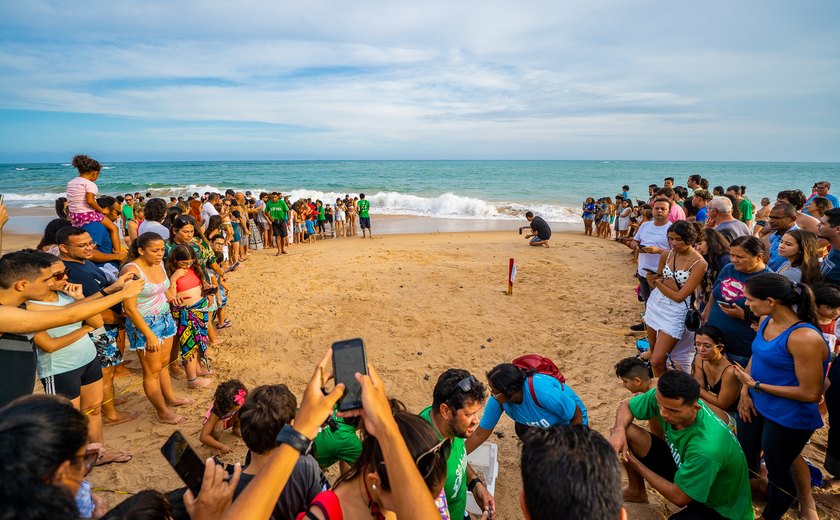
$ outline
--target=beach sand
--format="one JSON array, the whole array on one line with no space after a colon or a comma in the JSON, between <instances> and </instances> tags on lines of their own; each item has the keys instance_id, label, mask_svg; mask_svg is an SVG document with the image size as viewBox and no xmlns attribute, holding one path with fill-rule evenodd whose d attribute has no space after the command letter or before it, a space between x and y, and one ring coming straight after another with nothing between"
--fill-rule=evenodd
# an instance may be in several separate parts
<instances>
[{"instance_id":1,"label":"beach sand","mask_svg":"<svg viewBox=\"0 0 840 520\"><path fill-rule=\"evenodd\" d=\"M638 322L641 307L633 292L635 285L628 249L613 242L572 233L554 233L550 249L529 247L525 239L513 232L388 235L364 240L357 238L330 240L290 248L288 256L275 257L273 251L259 251L231 275L230 317L234 327L221 332L227 343L209 351L219 381L237 377L250 388L261 384L286 383L299 397L318 360L335 340L360 336L365 339L369 358L384 379L389 395L403 401L415 414L430 403L434 383L441 372L450 367L465 368L483 380L490 367L526 353L540 353L554 360L588 408L591 426L607 435L618 403L629 396L613 373L615 361L637 353L626 326ZM177 410L189 419L179 427L158 424L142 392L140 375L117 380L117 391L127 389L128 403L120 408L142 414L130 423L105 428L106 445L112 450L128 450L135 456L131 462L95 468L89 478L104 499L111 506L127 496L113 491L135 492L149 487L165 491L183 485L159 453L159 447L176 428L182 431L202 457L212 453L198 442L198 434L215 387L189 392L184 381L174 381L177 393L196 399L193 405ZM512 421L504 415L490 441L498 444L500 467L495 496L500 519L523 518L519 508L519 448ZM651 505L627 504L630 519L657 519L668 515L662 499L651 493ZM244 459L245 443L226 432L222 441L236 447L234 453L221 457L226 463ZM517 259L518 273L513 296L506 295L508 260ZM826 434L819 431L807 453L820 463ZM130 368L140 370L136 356L127 353ZM6 237L4 244L7 248L18 238Z\"/></svg>"}]
</instances>

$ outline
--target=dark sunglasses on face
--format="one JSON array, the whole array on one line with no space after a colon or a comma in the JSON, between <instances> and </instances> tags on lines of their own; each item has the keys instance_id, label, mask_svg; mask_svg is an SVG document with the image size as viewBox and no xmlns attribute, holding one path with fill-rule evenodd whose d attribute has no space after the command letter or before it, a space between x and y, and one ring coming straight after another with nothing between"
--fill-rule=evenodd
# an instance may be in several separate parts
<instances>
[{"instance_id":1,"label":"dark sunglasses on face","mask_svg":"<svg viewBox=\"0 0 840 520\"><path fill-rule=\"evenodd\" d=\"M68 277L70 273L71 269L69 267L65 267L64 271L53 273L52 274L48 280L50 279L54 279L56 281L61 281Z\"/></svg>"}]
</instances>

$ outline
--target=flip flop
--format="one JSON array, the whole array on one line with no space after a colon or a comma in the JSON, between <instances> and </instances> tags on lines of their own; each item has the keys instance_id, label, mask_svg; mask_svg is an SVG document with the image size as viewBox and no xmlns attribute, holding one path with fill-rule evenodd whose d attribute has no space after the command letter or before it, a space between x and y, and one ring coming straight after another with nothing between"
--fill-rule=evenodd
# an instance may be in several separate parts
<instances>
[{"instance_id":1,"label":"flip flop","mask_svg":"<svg viewBox=\"0 0 840 520\"><path fill-rule=\"evenodd\" d=\"M232 325L229 319L226 319L224 323L221 325L216 327L217 330L222 329L224 329L229 327Z\"/></svg>"},{"instance_id":2,"label":"flip flop","mask_svg":"<svg viewBox=\"0 0 840 520\"><path fill-rule=\"evenodd\" d=\"M127 463L133 459L133 455L121 451L119 452L103 452L99 457L95 465L98 466L105 465L113 463Z\"/></svg>"}]
</instances>

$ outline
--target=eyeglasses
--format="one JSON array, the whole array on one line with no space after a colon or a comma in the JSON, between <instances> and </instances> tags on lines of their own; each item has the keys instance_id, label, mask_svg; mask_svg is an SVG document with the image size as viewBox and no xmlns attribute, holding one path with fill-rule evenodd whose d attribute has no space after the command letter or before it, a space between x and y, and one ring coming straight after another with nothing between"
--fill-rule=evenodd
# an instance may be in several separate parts
<instances>
[{"instance_id":1,"label":"eyeglasses","mask_svg":"<svg viewBox=\"0 0 840 520\"><path fill-rule=\"evenodd\" d=\"M74 460L81 460L84 470L84 475L87 476L95 465L99 458L100 453L100 449L96 448L97 449L87 449L84 455L74 457Z\"/></svg>"},{"instance_id":2,"label":"eyeglasses","mask_svg":"<svg viewBox=\"0 0 840 520\"><path fill-rule=\"evenodd\" d=\"M74 246L72 247L85 248L95 248L97 244L96 243L95 241L91 241L85 243L72 245Z\"/></svg>"},{"instance_id":3,"label":"eyeglasses","mask_svg":"<svg viewBox=\"0 0 840 520\"><path fill-rule=\"evenodd\" d=\"M70 267L66 267L63 271L54 273L53 272L49 279L48 277L48 281L53 279L56 281L61 281L68 277L71 271Z\"/></svg>"},{"instance_id":4,"label":"eyeglasses","mask_svg":"<svg viewBox=\"0 0 840 520\"><path fill-rule=\"evenodd\" d=\"M457 385L460 390L466 393L472 391L477 385L477 379L471 375L459 381Z\"/></svg>"},{"instance_id":5,"label":"eyeglasses","mask_svg":"<svg viewBox=\"0 0 840 520\"><path fill-rule=\"evenodd\" d=\"M453 438L447 438L425 452L415 459L415 464L418 469L425 480L429 477L438 465L438 460L442 461L445 465L450 453Z\"/></svg>"}]
</instances>

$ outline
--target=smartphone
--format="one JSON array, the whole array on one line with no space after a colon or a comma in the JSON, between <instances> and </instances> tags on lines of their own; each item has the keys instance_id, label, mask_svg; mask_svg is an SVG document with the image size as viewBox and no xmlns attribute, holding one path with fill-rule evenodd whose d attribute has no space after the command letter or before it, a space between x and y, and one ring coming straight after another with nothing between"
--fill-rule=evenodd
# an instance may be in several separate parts
<instances>
[{"instance_id":1,"label":"smartphone","mask_svg":"<svg viewBox=\"0 0 840 520\"><path fill-rule=\"evenodd\" d=\"M355 379L355 373L367 374L367 360L364 342L361 337L332 343L332 354L335 384L344 383L345 391L343 396L338 403L338 411L344 411L362 408L361 385Z\"/></svg>"},{"instance_id":2,"label":"smartphone","mask_svg":"<svg viewBox=\"0 0 840 520\"><path fill-rule=\"evenodd\" d=\"M649 273L654 274L660 274L656 271L648 268L643 268L643 270Z\"/></svg>"},{"instance_id":3,"label":"smartphone","mask_svg":"<svg viewBox=\"0 0 840 520\"><path fill-rule=\"evenodd\" d=\"M520 227L518 231L521 236L523 231L523 228Z\"/></svg>"},{"instance_id":4,"label":"smartphone","mask_svg":"<svg viewBox=\"0 0 840 520\"><path fill-rule=\"evenodd\" d=\"M734 308L736 304L727 302L721 301L718 302L718 306L719 305L723 307L730 308Z\"/></svg>"},{"instance_id":5,"label":"smartphone","mask_svg":"<svg viewBox=\"0 0 840 520\"><path fill-rule=\"evenodd\" d=\"M182 480L193 493L196 497L200 490L205 469L205 462L196 453L191 447L180 431L176 430L167 440L161 448L161 452Z\"/></svg>"},{"instance_id":6,"label":"smartphone","mask_svg":"<svg viewBox=\"0 0 840 520\"><path fill-rule=\"evenodd\" d=\"M4 200L4 194L0 194L0 204L3 204Z\"/></svg>"}]
</instances>

